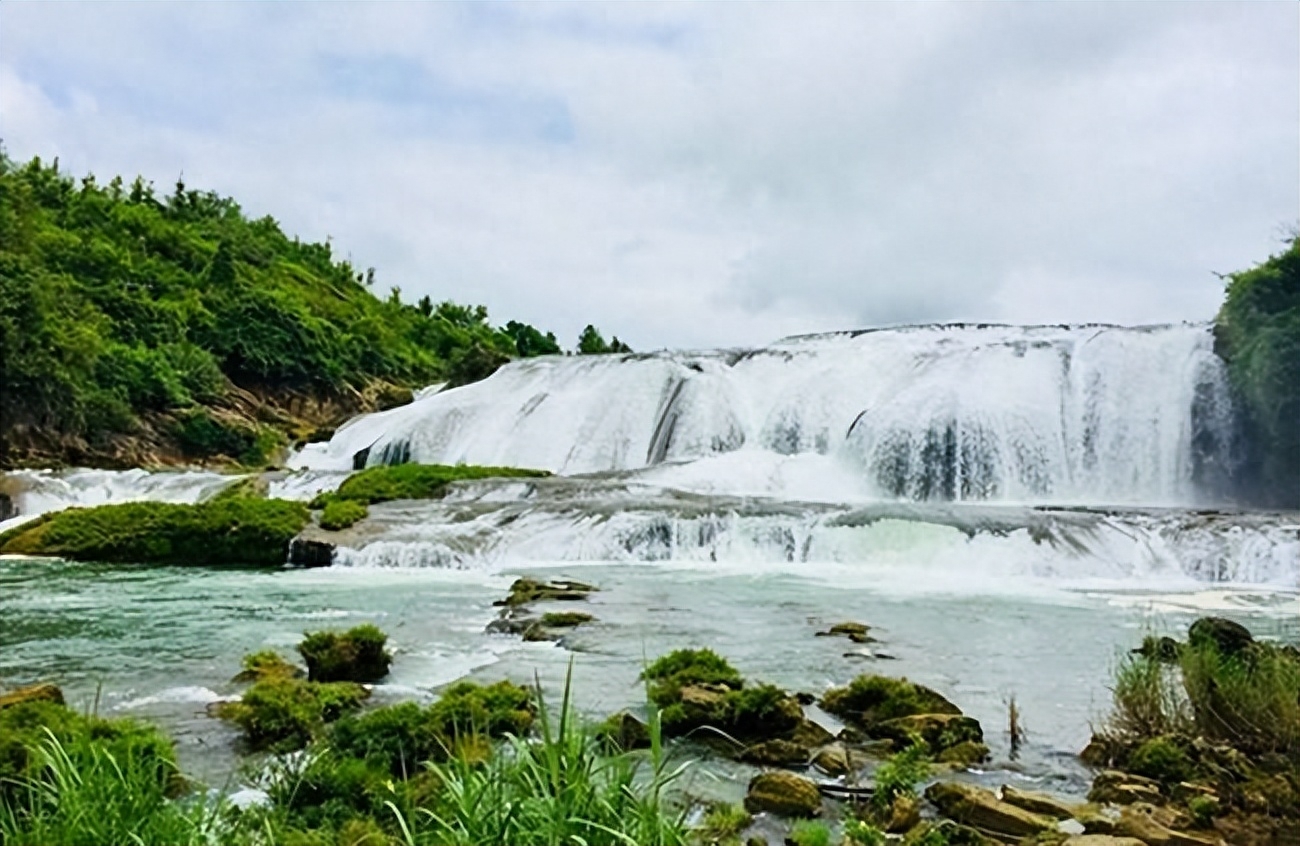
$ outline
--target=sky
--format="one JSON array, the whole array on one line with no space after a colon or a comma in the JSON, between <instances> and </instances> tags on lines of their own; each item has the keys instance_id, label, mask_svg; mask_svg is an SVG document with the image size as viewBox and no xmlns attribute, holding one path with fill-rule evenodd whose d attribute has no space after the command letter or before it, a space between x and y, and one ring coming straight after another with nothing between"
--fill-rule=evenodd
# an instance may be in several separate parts
<instances>
[{"instance_id":1,"label":"sky","mask_svg":"<svg viewBox=\"0 0 1300 846\"><path fill-rule=\"evenodd\" d=\"M1222 274L1249 267L1281 249L1285 233L1300 221L1300 3L866 3L858 4L42 3L0 2L0 136L12 158L55 157L73 174L144 176L166 191L182 173L187 186L233 196L252 216L273 215L289 233L330 243L357 266L376 268L377 290L487 305L495 322L518 319L555 331L566 348L589 322L641 349L757 345L791 334L934 321L1146 323L1210 319L1222 298Z\"/></svg>"}]
</instances>

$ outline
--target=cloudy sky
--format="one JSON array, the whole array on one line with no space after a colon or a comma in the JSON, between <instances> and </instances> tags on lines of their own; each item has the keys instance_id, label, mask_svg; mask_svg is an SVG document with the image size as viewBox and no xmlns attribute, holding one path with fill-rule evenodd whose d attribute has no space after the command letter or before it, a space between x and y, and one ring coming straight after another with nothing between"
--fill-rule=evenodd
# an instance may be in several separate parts
<instances>
[{"instance_id":1,"label":"cloudy sky","mask_svg":"<svg viewBox=\"0 0 1300 846\"><path fill-rule=\"evenodd\" d=\"M233 196L253 215L272 214L293 234L324 239L412 300L422 295L486 304L497 321L518 318L555 331L567 345L589 321L641 348L757 344L791 333L921 321L1146 322L1209 318L1222 295L1217 273L1241 269L1278 250L1283 230L1300 220L1300 3L506 5L502 4L92 4L0 3L0 134L12 157L57 156L74 173L144 175L166 189L176 180Z\"/></svg>"}]
</instances>

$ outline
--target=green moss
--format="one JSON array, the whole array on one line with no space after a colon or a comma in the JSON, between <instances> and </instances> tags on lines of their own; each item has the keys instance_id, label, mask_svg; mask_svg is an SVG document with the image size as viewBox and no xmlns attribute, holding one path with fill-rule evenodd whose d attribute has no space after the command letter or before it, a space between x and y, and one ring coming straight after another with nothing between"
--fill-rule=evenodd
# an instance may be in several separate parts
<instances>
[{"instance_id":1,"label":"green moss","mask_svg":"<svg viewBox=\"0 0 1300 846\"><path fill-rule=\"evenodd\" d=\"M335 531L350 527L358 521L368 516L368 508L365 503L352 500L333 499L325 504L320 519L320 525L324 530Z\"/></svg>"},{"instance_id":2,"label":"green moss","mask_svg":"<svg viewBox=\"0 0 1300 846\"><path fill-rule=\"evenodd\" d=\"M150 502L127 503L61 511L38 523L18 527L19 531L6 534L0 552L58 556L78 560L186 565L229 564L276 565L285 561L290 540L309 522L307 508L300 503L271 499L227 499L191 505Z\"/></svg>"},{"instance_id":3,"label":"green moss","mask_svg":"<svg viewBox=\"0 0 1300 846\"><path fill-rule=\"evenodd\" d=\"M528 689L507 681L484 686L466 681L449 687L429 709L436 732L448 737L469 733L497 736L509 733L518 736L525 735L534 722L536 712L531 693Z\"/></svg>"},{"instance_id":4,"label":"green moss","mask_svg":"<svg viewBox=\"0 0 1300 846\"><path fill-rule=\"evenodd\" d=\"M824 822L809 820L799 820L793 825L786 841L797 846L831 846L832 840L832 834L830 828Z\"/></svg>"},{"instance_id":5,"label":"green moss","mask_svg":"<svg viewBox=\"0 0 1300 846\"><path fill-rule=\"evenodd\" d=\"M873 774L875 790L871 798L872 809L880 819L886 818L895 800L900 797L914 797L917 793L917 786L929 776L930 768L927 755L928 749L924 744L918 743L891 756Z\"/></svg>"},{"instance_id":6,"label":"green moss","mask_svg":"<svg viewBox=\"0 0 1300 846\"><path fill-rule=\"evenodd\" d=\"M345 632L327 631L307 633L297 649L307 664L309 680L319 682L349 681L358 682L374 682L386 676L393 656L385 649L388 636L372 624L363 624Z\"/></svg>"},{"instance_id":7,"label":"green moss","mask_svg":"<svg viewBox=\"0 0 1300 846\"><path fill-rule=\"evenodd\" d=\"M279 653L273 650L264 650L246 655L243 659L241 672L234 677L233 682L248 683L280 678L297 678L303 675L302 670L286 661Z\"/></svg>"},{"instance_id":8,"label":"green moss","mask_svg":"<svg viewBox=\"0 0 1300 846\"><path fill-rule=\"evenodd\" d=\"M960 710L937 692L905 680L875 675L863 675L856 678L846 687L834 688L826 692L821 701L822 708L833 714L868 726L882 721L919 714L959 714Z\"/></svg>"},{"instance_id":9,"label":"green moss","mask_svg":"<svg viewBox=\"0 0 1300 846\"><path fill-rule=\"evenodd\" d=\"M640 677L649 683L649 696L654 703L662 708L667 707L679 701L681 688L689 685L712 684L738 689L744 685L743 677L721 656L709 649L679 649L660 657L643 670Z\"/></svg>"},{"instance_id":10,"label":"green moss","mask_svg":"<svg viewBox=\"0 0 1300 846\"><path fill-rule=\"evenodd\" d=\"M240 701L223 703L219 709L219 716L240 725L251 748L285 752L302 748L321 732L325 725L358 708L370 694L361 685L349 682L318 683L289 678L271 678L256 683L246 691Z\"/></svg>"},{"instance_id":11,"label":"green moss","mask_svg":"<svg viewBox=\"0 0 1300 846\"><path fill-rule=\"evenodd\" d=\"M594 617L590 614L579 612L549 612L543 614L540 621L541 626L548 628L566 628L579 626L593 621Z\"/></svg>"},{"instance_id":12,"label":"green moss","mask_svg":"<svg viewBox=\"0 0 1300 846\"><path fill-rule=\"evenodd\" d=\"M1175 738L1167 737L1157 737L1144 742L1129 756L1126 769L1134 773L1171 785L1190 779L1193 775L1194 769L1193 762L1187 752Z\"/></svg>"},{"instance_id":13,"label":"green moss","mask_svg":"<svg viewBox=\"0 0 1300 846\"><path fill-rule=\"evenodd\" d=\"M428 499L442 496L448 484L456 481L504 477L536 478L551 475L546 471L501 467L488 467L472 465L442 465L398 464L399 465L371 467L350 475L334 494L335 498L356 500L370 504L399 499ZM318 501L322 504L327 500L323 498Z\"/></svg>"},{"instance_id":14,"label":"green moss","mask_svg":"<svg viewBox=\"0 0 1300 846\"><path fill-rule=\"evenodd\" d=\"M235 499L266 499L269 485L266 479L258 475L251 475L240 478L223 488L208 500L210 502Z\"/></svg>"},{"instance_id":15,"label":"green moss","mask_svg":"<svg viewBox=\"0 0 1300 846\"><path fill-rule=\"evenodd\" d=\"M696 832L701 841L705 843L738 843L738 836L752 821L752 817L741 805L727 804L718 804L709 808Z\"/></svg>"}]
</instances>

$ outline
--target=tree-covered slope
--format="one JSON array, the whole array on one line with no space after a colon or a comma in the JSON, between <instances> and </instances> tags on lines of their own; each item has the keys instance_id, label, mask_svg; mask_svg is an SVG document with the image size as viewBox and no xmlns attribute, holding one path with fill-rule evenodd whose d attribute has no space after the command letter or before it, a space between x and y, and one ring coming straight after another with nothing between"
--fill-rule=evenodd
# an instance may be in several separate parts
<instances>
[{"instance_id":1,"label":"tree-covered slope","mask_svg":"<svg viewBox=\"0 0 1300 846\"><path fill-rule=\"evenodd\" d=\"M459 384L483 378L511 357L559 352L554 336L517 322L493 329L482 306L401 302L396 288L383 299L373 296L374 270L355 267L335 255L329 243L306 243L284 233L272 217L250 219L232 199L178 185L164 198L139 177L128 185L118 177L101 186L92 175L77 180L39 159L17 164L0 151L0 387L4 398L0 429L9 462L131 463L215 456L258 460L285 430L327 424L401 394L398 389L446 379Z\"/></svg>"},{"instance_id":2,"label":"tree-covered slope","mask_svg":"<svg viewBox=\"0 0 1300 846\"><path fill-rule=\"evenodd\" d=\"M1228 363L1230 377L1244 410L1248 461L1245 496L1259 504L1300 508L1300 236L1293 238L1288 249L1252 269L1230 275L1225 302L1216 323L1216 349Z\"/></svg>"}]
</instances>

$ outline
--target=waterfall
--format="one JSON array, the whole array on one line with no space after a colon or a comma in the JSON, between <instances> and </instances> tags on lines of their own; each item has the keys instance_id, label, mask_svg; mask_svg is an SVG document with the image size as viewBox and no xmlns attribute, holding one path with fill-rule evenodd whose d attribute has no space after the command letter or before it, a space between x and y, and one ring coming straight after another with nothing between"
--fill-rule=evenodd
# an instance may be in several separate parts
<instances>
[{"instance_id":1,"label":"waterfall","mask_svg":"<svg viewBox=\"0 0 1300 846\"><path fill-rule=\"evenodd\" d=\"M723 476L712 480L716 491L739 491L759 467L779 468L784 477L825 475L828 499L914 500L1187 505L1207 501L1236 463L1233 416L1222 364L1213 353L1210 326L1185 324L1155 327L938 325L795 337L758 349L592 356L555 356L514 362L480 383L425 395L408 406L360 418L295 457L295 466L329 470L403 461L524 466L567 474L658 469L661 484L701 475L692 465L704 461ZM788 496L777 484L764 492Z\"/></svg>"}]
</instances>

